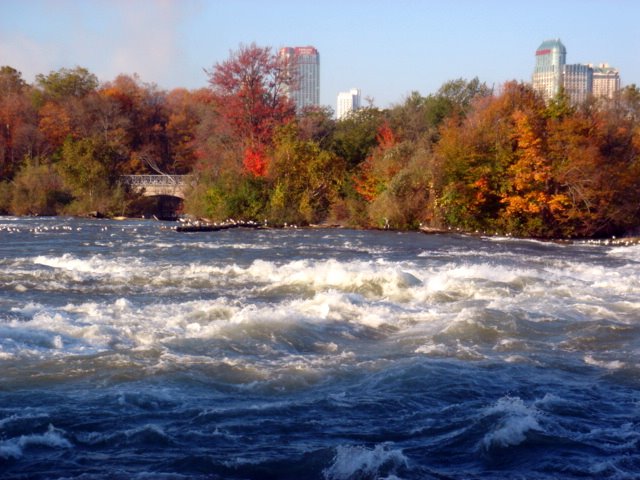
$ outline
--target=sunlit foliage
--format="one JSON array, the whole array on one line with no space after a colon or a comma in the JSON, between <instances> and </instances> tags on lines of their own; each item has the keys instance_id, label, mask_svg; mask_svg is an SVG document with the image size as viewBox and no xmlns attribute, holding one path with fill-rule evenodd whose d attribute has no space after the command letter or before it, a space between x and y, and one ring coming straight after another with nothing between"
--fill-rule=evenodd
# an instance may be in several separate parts
<instances>
[{"instance_id":1,"label":"sunlit foliage","mask_svg":"<svg viewBox=\"0 0 640 480\"><path fill-rule=\"evenodd\" d=\"M213 220L252 219L270 225L336 224L363 227L413 229L421 227L551 238L639 234L640 225L640 91L636 85L625 86L613 99L590 99L582 105L572 105L563 92L546 104L528 84L513 82L490 88L478 80L453 79L426 97L415 90L401 103L385 110L369 105L336 122L330 108L309 108L297 113L287 93L295 81L269 47L243 46L206 72L209 88L165 91L128 74L100 84L95 75L80 66L39 75L32 86L23 80L21 73L9 66L0 67L0 213L27 214L85 213L92 211L123 214L137 201L134 193L123 190L118 181L122 174L191 174L193 179L183 211Z\"/></svg>"}]
</instances>

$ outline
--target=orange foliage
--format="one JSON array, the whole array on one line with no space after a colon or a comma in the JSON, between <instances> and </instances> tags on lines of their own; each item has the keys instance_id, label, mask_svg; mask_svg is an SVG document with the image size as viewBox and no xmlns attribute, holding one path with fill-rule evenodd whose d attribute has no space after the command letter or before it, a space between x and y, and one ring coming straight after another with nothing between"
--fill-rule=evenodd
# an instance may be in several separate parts
<instances>
[{"instance_id":1,"label":"orange foliage","mask_svg":"<svg viewBox=\"0 0 640 480\"><path fill-rule=\"evenodd\" d=\"M40 115L39 128L51 144L57 147L62 145L67 136L72 134L71 118L68 112L62 105L48 101L40 110L39 115Z\"/></svg>"},{"instance_id":2,"label":"orange foliage","mask_svg":"<svg viewBox=\"0 0 640 480\"><path fill-rule=\"evenodd\" d=\"M244 152L243 163L244 166L247 171L254 176L259 177L263 177L267 174L268 159L263 150L258 148L247 147Z\"/></svg>"},{"instance_id":3,"label":"orange foliage","mask_svg":"<svg viewBox=\"0 0 640 480\"><path fill-rule=\"evenodd\" d=\"M396 144L396 140L395 136L388 123L385 121L380 127L377 134L376 139L378 143L378 148L382 150L386 150L390 148Z\"/></svg>"},{"instance_id":4,"label":"orange foliage","mask_svg":"<svg viewBox=\"0 0 640 480\"><path fill-rule=\"evenodd\" d=\"M379 193L379 180L374 176L373 171L372 158L368 157L365 161L360 164L358 174L353 176L352 178L355 190L368 202L373 202Z\"/></svg>"},{"instance_id":5,"label":"orange foliage","mask_svg":"<svg viewBox=\"0 0 640 480\"><path fill-rule=\"evenodd\" d=\"M374 150L359 166L359 172L353 178L355 190L368 202L374 201L381 192L384 191L386 184L399 171L399 167L391 162L385 162L385 153L396 144L396 139L394 134L387 122L384 122L379 129L376 138L378 145Z\"/></svg>"},{"instance_id":6,"label":"orange foliage","mask_svg":"<svg viewBox=\"0 0 640 480\"><path fill-rule=\"evenodd\" d=\"M536 119L521 111L515 111L512 116L515 124L514 138L517 143L516 160L508 169L511 179L511 190L504 194L502 200L506 205L505 216L536 215L546 211L558 211L563 209L563 200L561 196L549 194L549 183L551 179L551 164L545 156L542 135L542 131L538 131L534 123Z\"/></svg>"}]
</instances>

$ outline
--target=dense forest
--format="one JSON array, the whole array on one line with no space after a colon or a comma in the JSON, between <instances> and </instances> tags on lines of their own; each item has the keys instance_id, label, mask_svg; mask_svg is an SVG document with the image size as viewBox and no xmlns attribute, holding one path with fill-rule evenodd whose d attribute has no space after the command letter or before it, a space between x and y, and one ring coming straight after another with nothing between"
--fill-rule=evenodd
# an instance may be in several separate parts
<instances>
[{"instance_id":1,"label":"dense forest","mask_svg":"<svg viewBox=\"0 0 640 480\"><path fill-rule=\"evenodd\" d=\"M448 81L434 94L411 93L403 102L385 110L370 105L337 122L330 108L311 108L298 113L285 92L296 84L270 48L243 46L207 71L209 88L165 91L126 74L104 83L81 66L38 75L32 85L24 81L20 72L9 66L0 67L0 214L39 215L102 213L106 215L139 215L148 201L120 184L120 175L162 172L193 175L192 185L182 207L183 212L210 219L232 218L303 225L320 224L407 229L422 227L545 238L588 237L637 234L640 223L640 90L633 84L622 89L616 98L571 105L563 93L547 104L527 83L509 82L494 90L476 79Z\"/></svg>"}]
</instances>

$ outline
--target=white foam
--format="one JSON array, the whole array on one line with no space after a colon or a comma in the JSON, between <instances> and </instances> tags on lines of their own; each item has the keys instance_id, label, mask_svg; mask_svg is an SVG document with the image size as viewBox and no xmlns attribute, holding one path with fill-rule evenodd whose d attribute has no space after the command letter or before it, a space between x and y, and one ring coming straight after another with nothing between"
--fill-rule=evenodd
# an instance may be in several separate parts
<instances>
[{"instance_id":1,"label":"white foam","mask_svg":"<svg viewBox=\"0 0 640 480\"><path fill-rule=\"evenodd\" d=\"M535 406L526 406L520 397L503 397L493 406L485 410L484 414L491 417L498 416L498 422L495 428L484 436L482 443L485 449L489 449L493 447L500 447L504 448L521 444L525 441L527 432L532 431L542 431L539 421L541 414Z\"/></svg>"},{"instance_id":2,"label":"white foam","mask_svg":"<svg viewBox=\"0 0 640 480\"><path fill-rule=\"evenodd\" d=\"M332 259L324 261L314 262L306 260L293 261L282 265L258 259L245 269L236 267L234 273L241 276L247 275L252 280L274 286L283 285L297 285L309 287L316 291L331 289L337 289L343 291L357 291L372 296L381 296L395 298L404 294L406 290L422 285L421 273L407 265L385 263L380 261L376 262L364 262L360 261L342 262Z\"/></svg>"},{"instance_id":3,"label":"white foam","mask_svg":"<svg viewBox=\"0 0 640 480\"><path fill-rule=\"evenodd\" d=\"M599 360L595 359L592 355L587 355L583 358L586 364L595 366L610 370L617 370L622 369L626 367L626 363L618 360L609 361Z\"/></svg>"},{"instance_id":4,"label":"white foam","mask_svg":"<svg viewBox=\"0 0 640 480\"><path fill-rule=\"evenodd\" d=\"M281 261L257 260L247 264L202 261L189 264L145 261L142 257L118 258L108 256L42 255L30 260L29 267L46 278L47 288L54 290L50 277L60 278L61 289L70 278L92 279L75 285L80 291L121 292L122 298L106 302L101 295L87 295L88 301L59 307L34 303L12 306L12 311L28 318L0 322L5 338L0 341L0 358L23 355L55 356L113 351L120 348L164 352L157 368L171 368L168 361L204 363L217 352L203 352L202 346L209 340L244 346L251 343L261 354L246 360L260 374L246 375L260 381L274 371L282 372L289 361L309 377L333 362L330 358L358 350L358 339L390 340L413 353L471 360L486 359L486 354L500 355L503 362L526 362L527 353L546 345L547 337L530 342L528 330L520 328L520 319L543 322L558 319L597 317L620 319L621 323L635 322L634 312L640 303L632 300L639 284L635 266L608 269L596 262L573 262L553 257L524 265L514 256L513 263L497 263L481 251L479 260L471 249L464 258L451 260L457 253L448 250L446 263L418 257L402 260L299 260ZM139 305L136 294L128 296L130 286L174 300L158 304ZM310 362L304 366L291 355L299 345L314 352ZM178 294L184 291L202 293L201 300L182 301ZM605 368L622 368L614 355ZM18 281L33 291L37 281ZM611 290L619 294L615 302L609 302ZM600 361L586 355L585 363ZM489 310L498 314L487 322ZM548 342L563 341L553 337Z\"/></svg>"},{"instance_id":5,"label":"white foam","mask_svg":"<svg viewBox=\"0 0 640 480\"><path fill-rule=\"evenodd\" d=\"M137 258L130 258L120 259L114 258L110 259L98 254L87 258L79 258L69 253L66 253L61 256L53 256L39 255L32 260L34 264L41 265L74 274L98 276L103 276L124 277L129 278L140 272L142 265L141 260Z\"/></svg>"},{"instance_id":6,"label":"white foam","mask_svg":"<svg viewBox=\"0 0 640 480\"><path fill-rule=\"evenodd\" d=\"M39 303L28 302L28 303L21 307L12 307L10 311L22 314L26 316L31 316L44 309L43 305Z\"/></svg>"},{"instance_id":7,"label":"white foam","mask_svg":"<svg viewBox=\"0 0 640 480\"><path fill-rule=\"evenodd\" d=\"M391 449L389 444L378 444L372 449L362 446L340 446L336 448L336 452L331 466L323 471L323 475L326 480L344 480L354 478L379 478L380 471L382 467L387 466L393 469L404 466L408 467L409 463L407 457L403 454L401 449Z\"/></svg>"},{"instance_id":8,"label":"white foam","mask_svg":"<svg viewBox=\"0 0 640 480\"><path fill-rule=\"evenodd\" d=\"M59 269L82 272L91 272L96 271L95 263L97 258L93 256L93 266L91 261L79 259L70 254L66 253L60 257L40 256L34 258L33 263Z\"/></svg>"},{"instance_id":9,"label":"white foam","mask_svg":"<svg viewBox=\"0 0 640 480\"><path fill-rule=\"evenodd\" d=\"M19 458L23 456L25 449L31 446L41 446L53 448L73 448L73 446L63 435L63 431L54 427L53 425L49 425L48 430L42 434L23 435L17 438L8 439L0 443L0 458Z\"/></svg>"},{"instance_id":10,"label":"white foam","mask_svg":"<svg viewBox=\"0 0 640 480\"><path fill-rule=\"evenodd\" d=\"M486 356L479 352L477 348L464 345L459 342L456 342L451 345L447 345L440 343L431 343L423 345L415 349L415 353L423 354L428 356L440 358L445 357L451 357L468 361L478 361L486 359Z\"/></svg>"},{"instance_id":11,"label":"white foam","mask_svg":"<svg viewBox=\"0 0 640 480\"><path fill-rule=\"evenodd\" d=\"M629 259L640 263L640 245L633 245L631 246L626 246L614 247L609 251L609 255L616 257Z\"/></svg>"}]
</instances>

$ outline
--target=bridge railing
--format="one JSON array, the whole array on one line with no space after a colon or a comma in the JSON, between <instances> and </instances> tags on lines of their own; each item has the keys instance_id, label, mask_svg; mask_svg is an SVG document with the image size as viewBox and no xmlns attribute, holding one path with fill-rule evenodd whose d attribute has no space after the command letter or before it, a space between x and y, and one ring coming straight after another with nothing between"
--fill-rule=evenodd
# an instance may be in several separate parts
<instances>
[{"instance_id":1,"label":"bridge railing","mask_svg":"<svg viewBox=\"0 0 640 480\"><path fill-rule=\"evenodd\" d=\"M121 182L125 185L136 187L157 186L178 186L187 185L191 176L189 175L123 175L121 178Z\"/></svg>"}]
</instances>

